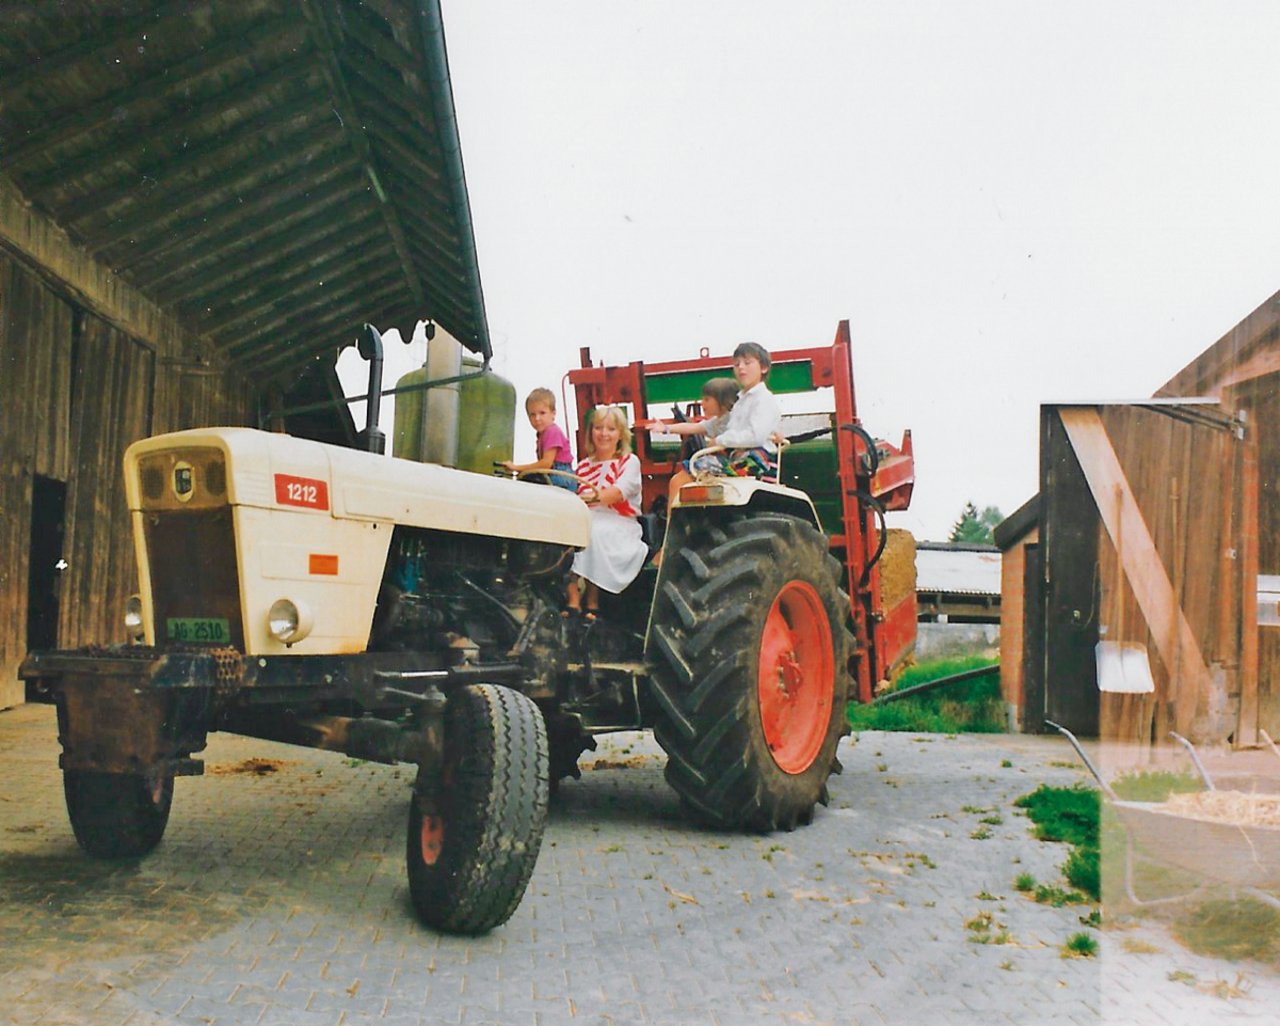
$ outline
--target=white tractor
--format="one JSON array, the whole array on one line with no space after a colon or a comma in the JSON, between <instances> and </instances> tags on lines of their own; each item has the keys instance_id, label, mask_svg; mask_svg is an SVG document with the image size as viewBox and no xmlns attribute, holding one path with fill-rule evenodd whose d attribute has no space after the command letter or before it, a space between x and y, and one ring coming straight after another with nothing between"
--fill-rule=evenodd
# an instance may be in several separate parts
<instances>
[{"instance_id":1,"label":"white tractor","mask_svg":"<svg viewBox=\"0 0 1280 1026\"><path fill-rule=\"evenodd\" d=\"M653 727L670 756L668 777L692 810L720 826L767 830L806 822L826 793L851 682L870 650L846 589L849 560L834 559L813 503L797 488L751 481L697 484L671 512L668 557L616 600L604 622L584 632L558 613L572 556L589 541L589 513L571 491L245 428L208 428L157 436L129 446L124 462L140 589L129 613L134 644L29 654L21 674L57 705L67 808L77 841L93 857L143 856L162 840L177 776L197 774L209 731L224 731L418 767L408 814L406 862L413 903L424 922L452 933L482 933L504 922L518 906L537 860L554 782L576 772L578 757L603 730ZM849 473L872 486L865 461Z\"/></svg>"}]
</instances>

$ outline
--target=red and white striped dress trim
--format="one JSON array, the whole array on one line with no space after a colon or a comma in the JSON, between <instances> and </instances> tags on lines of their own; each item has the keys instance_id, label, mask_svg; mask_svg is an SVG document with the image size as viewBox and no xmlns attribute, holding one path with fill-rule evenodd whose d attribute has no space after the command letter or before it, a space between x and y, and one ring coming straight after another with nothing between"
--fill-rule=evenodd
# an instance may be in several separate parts
<instances>
[{"instance_id":1,"label":"red and white striped dress trim","mask_svg":"<svg viewBox=\"0 0 1280 1026\"><path fill-rule=\"evenodd\" d=\"M585 458L579 461L576 472L578 476L586 479L597 492L617 484L623 473L630 455L626 455L607 461L600 462ZM627 517L637 517L638 511L624 498L609 508L620 515ZM579 484L578 491L581 495L588 485Z\"/></svg>"}]
</instances>

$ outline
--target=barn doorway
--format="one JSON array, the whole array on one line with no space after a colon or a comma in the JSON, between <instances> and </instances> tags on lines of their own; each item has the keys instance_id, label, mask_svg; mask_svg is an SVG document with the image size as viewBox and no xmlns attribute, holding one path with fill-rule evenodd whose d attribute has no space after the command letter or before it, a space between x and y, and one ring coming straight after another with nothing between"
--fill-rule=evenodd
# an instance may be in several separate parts
<instances>
[{"instance_id":1,"label":"barn doorway","mask_svg":"<svg viewBox=\"0 0 1280 1026\"><path fill-rule=\"evenodd\" d=\"M55 479L37 475L33 481L31 532L28 566L28 587L26 645L28 651L52 649L58 647L58 631L60 615L60 581L67 565L63 556L63 542L65 530L66 484Z\"/></svg>"}]
</instances>

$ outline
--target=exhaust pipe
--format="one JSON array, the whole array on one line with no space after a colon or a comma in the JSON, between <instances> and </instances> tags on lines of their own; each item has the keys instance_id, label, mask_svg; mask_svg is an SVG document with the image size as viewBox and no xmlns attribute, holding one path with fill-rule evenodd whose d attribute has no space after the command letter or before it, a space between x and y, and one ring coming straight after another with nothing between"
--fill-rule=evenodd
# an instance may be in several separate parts
<instances>
[{"instance_id":1,"label":"exhaust pipe","mask_svg":"<svg viewBox=\"0 0 1280 1026\"><path fill-rule=\"evenodd\" d=\"M359 355L370 363L367 402L367 424L364 433L365 446L369 452L384 454L386 449L386 437L379 427L380 407L383 377L383 349L381 335L375 327L366 323L358 348Z\"/></svg>"}]
</instances>

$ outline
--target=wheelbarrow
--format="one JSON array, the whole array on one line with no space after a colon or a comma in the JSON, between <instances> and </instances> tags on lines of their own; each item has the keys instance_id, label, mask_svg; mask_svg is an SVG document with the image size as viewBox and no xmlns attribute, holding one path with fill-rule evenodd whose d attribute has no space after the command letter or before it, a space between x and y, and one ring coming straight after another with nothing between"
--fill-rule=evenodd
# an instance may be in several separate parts
<instances>
[{"instance_id":1,"label":"wheelbarrow","mask_svg":"<svg viewBox=\"0 0 1280 1026\"><path fill-rule=\"evenodd\" d=\"M1280 899L1270 892L1280 890L1280 826L1233 823L1187 815L1158 803L1120 800L1070 731L1054 722L1045 722L1066 737L1099 785L1124 828L1126 841L1124 893L1135 905L1146 906L1183 901L1197 896L1213 885L1224 885L1279 909ZM1190 892L1170 897L1141 899L1134 891L1134 868L1139 860L1182 870L1203 881ZM1190 742L1174 733L1173 737L1186 747L1208 791L1216 788Z\"/></svg>"}]
</instances>

